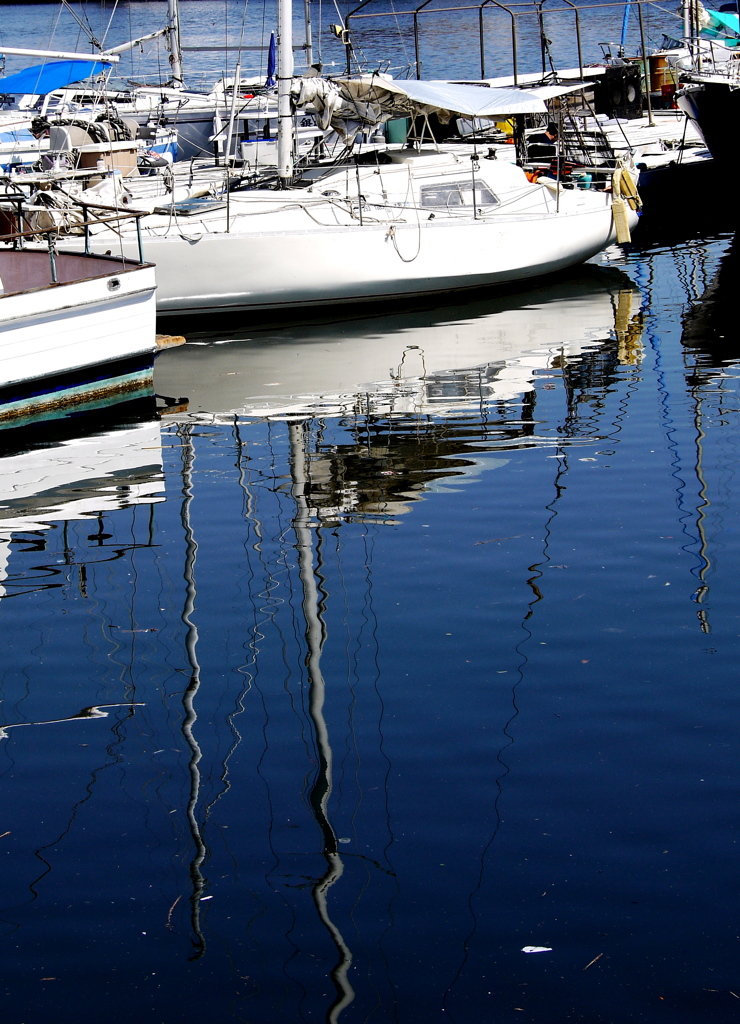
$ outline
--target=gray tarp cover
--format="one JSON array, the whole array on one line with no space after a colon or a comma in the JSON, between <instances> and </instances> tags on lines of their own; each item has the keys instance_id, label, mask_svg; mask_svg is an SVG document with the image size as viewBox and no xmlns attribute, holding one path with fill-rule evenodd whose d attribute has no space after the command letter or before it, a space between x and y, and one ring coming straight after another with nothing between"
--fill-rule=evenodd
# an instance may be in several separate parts
<instances>
[{"instance_id":1,"label":"gray tarp cover","mask_svg":"<svg viewBox=\"0 0 740 1024\"><path fill-rule=\"evenodd\" d=\"M396 81L375 75L351 79L327 80L319 77L298 79L293 82L292 93L295 105L315 114L321 129L333 128L343 136L351 136L365 127L379 124L393 118L423 113L436 113L444 123L455 115L472 118L502 119L515 114L546 113L545 101L530 91L516 88L495 88L438 81Z\"/></svg>"}]
</instances>

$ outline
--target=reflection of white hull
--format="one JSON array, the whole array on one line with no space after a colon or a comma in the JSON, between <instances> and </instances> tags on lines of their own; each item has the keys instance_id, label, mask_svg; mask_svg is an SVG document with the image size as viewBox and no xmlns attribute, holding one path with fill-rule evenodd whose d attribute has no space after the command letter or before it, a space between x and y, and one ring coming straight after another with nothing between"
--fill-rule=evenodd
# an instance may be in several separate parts
<instances>
[{"instance_id":1,"label":"reflection of white hull","mask_svg":"<svg viewBox=\"0 0 740 1024\"><path fill-rule=\"evenodd\" d=\"M150 503L165 500L157 494L163 490L162 459L159 422L142 424L129 428L72 440L65 443L0 458L0 539L7 537L12 531L44 529L52 522L81 519L140 503Z\"/></svg>"},{"instance_id":2,"label":"reflection of white hull","mask_svg":"<svg viewBox=\"0 0 740 1024\"><path fill-rule=\"evenodd\" d=\"M563 356L574 356L586 348L615 336L637 311L639 299L627 280L596 272L556 284L544 286L505 299L330 325L284 329L218 343L196 343L158 357L154 381L158 393L189 397L189 412L198 415L337 416L359 411L382 415L393 413L448 413L478 406L483 402L506 400L531 390L534 371L546 369Z\"/></svg>"}]
</instances>

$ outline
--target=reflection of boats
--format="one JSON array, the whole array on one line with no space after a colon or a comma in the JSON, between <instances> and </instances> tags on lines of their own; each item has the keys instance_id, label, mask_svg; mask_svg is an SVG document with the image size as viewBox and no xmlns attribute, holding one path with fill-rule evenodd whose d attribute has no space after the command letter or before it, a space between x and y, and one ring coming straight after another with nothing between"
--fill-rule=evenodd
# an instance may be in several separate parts
<instances>
[{"instance_id":1,"label":"reflection of boats","mask_svg":"<svg viewBox=\"0 0 740 1024\"><path fill-rule=\"evenodd\" d=\"M461 411L530 391L534 374L617 335L628 346L627 328L640 300L630 281L622 273L591 267L566 278L502 298L333 324L321 323L276 331L264 330L218 338L204 335L178 350L158 357L155 386L161 394L188 394L190 414L220 417L236 414L262 416L344 415L359 411L378 415Z\"/></svg>"},{"instance_id":2,"label":"reflection of boats","mask_svg":"<svg viewBox=\"0 0 740 1024\"><path fill-rule=\"evenodd\" d=\"M694 367L692 383L703 383L707 377L715 377L718 370L725 367L728 362L740 359L740 350L735 332L737 315L735 291L740 260L740 248L736 237L723 257L718 271L698 302L694 303L691 309L684 318L682 342L694 357Z\"/></svg>"},{"instance_id":3,"label":"reflection of boats","mask_svg":"<svg viewBox=\"0 0 740 1024\"><path fill-rule=\"evenodd\" d=\"M693 468L696 480L694 515L696 527L695 550L697 565L691 570L699 582L692 599L698 604L697 618L704 633L711 633L708 602L710 590L708 580L713 567L707 519L712 511L709 483L705 469L705 442L713 421L724 422L724 414L716 418L715 402L722 408L728 399L733 402L736 374L729 372L740 357L735 331L736 311L735 295L739 252L736 239L722 259L719 269L702 295L685 317L682 337L687 382L693 402L693 418L695 457Z\"/></svg>"},{"instance_id":4,"label":"reflection of boats","mask_svg":"<svg viewBox=\"0 0 740 1024\"><path fill-rule=\"evenodd\" d=\"M311 501L314 512L327 521L341 515L386 517L401 513L435 481L492 466L496 460L479 460L480 450L504 449L537 442L534 382L540 374L565 376L570 418L575 422L580 382L588 380L591 361L636 362L640 354L638 293L621 272L592 267L562 280L503 299L332 324L302 325L289 330L253 332L247 337L205 338L159 358L155 374L158 393L180 394L190 390L189 412L179 417L186 421L229 422L239 416L297 419L343 417L364 439L311 453Z\"/></svg>"},{"instance_id":5,"label":"reflection of boats","mask_svg":"<svg viewBox=\"0 0 740 1024\"><path fill-rule=\"evenodd\" d=\"M12 232L2 238L14 248L0 250L0 421L31 412L45 413L65 404L105 399L111 394L132 393L150 383L155 346L155 289L154 266L118 257L56 252L56 230L52 221L45 232L48 252L22 248L23 240L33 232ZM121 216L110 219L120 226Z\"/></svg>"},{"instance_id":6,"label":"reflection of boats","mask_svg":"<svg viewBox=\"0 0 740 1024\"><path fill-rule=\"evenodd\" d=\"M148 421L104 433L81 436L75 436L63 442L0 456L0 539L6 559L10 537L14 531L44 530L54 523L88 518L116 509L162 501L163 479L160 429L158 421Z\"/></svg>"}]
</instances>

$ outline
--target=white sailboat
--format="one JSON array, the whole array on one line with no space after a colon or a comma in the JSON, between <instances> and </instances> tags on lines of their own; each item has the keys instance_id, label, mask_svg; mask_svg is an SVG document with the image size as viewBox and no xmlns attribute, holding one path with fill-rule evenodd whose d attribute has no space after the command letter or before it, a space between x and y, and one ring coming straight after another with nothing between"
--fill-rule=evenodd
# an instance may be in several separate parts
<instances>
[{"instance_id":1,"label":"white sailboat","mask_svg":"<svg viewBox=\"0 0 740 1024\"><path fill-rule=\"evenodd\" d=\"M162 205L152 202L151 215L141 222L145 256L157 265L157 307L161 314L272 310L372 301L502 285L548 274L587 260L615 240L627 240L638 215L619 194L568 188L552 177L530 182L521 168L468 151L421 145L369 154L371 163L359 162L294 180L293 111L299 106L319 113L321 127L346 125L348 112L367 126L405 115L499 119L515 114L547 112L544 100L531 91L438 83L393 83L380 76L334 83L316 79L294 80L290 0L281 0L278 10L278 188L258 188ZM91 240L96 251L130 251L136 243L133 233L118 235L104 229Z\"/></svg>"}]
</instances>

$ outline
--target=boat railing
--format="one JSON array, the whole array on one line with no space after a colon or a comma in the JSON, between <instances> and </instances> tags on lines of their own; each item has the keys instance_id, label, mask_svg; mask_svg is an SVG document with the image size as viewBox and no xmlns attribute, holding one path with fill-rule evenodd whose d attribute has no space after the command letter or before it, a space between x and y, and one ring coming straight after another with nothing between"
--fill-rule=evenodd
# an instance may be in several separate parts
<instances>
[{"instance_id":1,"label":"boat railing","mask_svg":"<svg viewBox=\"0 0 740 1024\"><path fill-rule=\"evenodd\" d=\"M405 9L392 5L392 10L373 10L374 0L362 0L344 17L344 30L341 37L346 49L346 72L351 75L351 64L354 51L352 26L365 19L391 18L396 21L403 17L411 17L413 24L414 58L417 79L422 78L422 65L420 20L433 15L444 16L461 12L477 12L479 56L481 78L486 78L486 38L484 14L498 10L507 17L511 24L511 63L514 85L518 85L523 72L519 65L519 48L517 38L517 27L522 18L536 18L540 42L542 76L557 73L552 56L545 22L553 17L566 16L574 20L577 65L581 73L591 58L584 51L582 36L583 19L585 12L595 10L601 18L611 8L622 23L625 6L624 0L590 0L575 3L571 0L509 0L505 3L500 0L480 0L470 3L453 0L424 0ZM630 0L629 6L638 13L639 37L637 42L643 58L647 55L643 7L665 10L656 0Z\"/></svg>"},{"instance_id":2,"label":"boat railing","mask_svg":"<svg viewBox=\"0 0 740 1024\"><path fill-rule=\"evenodd\" d=\"M709 39L697 35L691 40L688 57L678 61L678 68L684 75L688 75L688 81L693 73L702 76L708 75L728 80L733 88L740 84L740 52L734 52L730 50L719 40Z\"/></svg>"},{"instance_id":3,"label":"boat railing","mask_svg":"<svg viewBox=\"0 0 740 1024\"><path fill-rule=\"evenodd\" d=\"M135 221L138 253L135 259L121 255L121 262L145 265L140 219L147 215L146 211L121 211L103 204L85 202L79 204L82 220L74 222L75 233L82 233L84 237L84 248L83 252L85 256L102 255L92 253L90 229L99 226L119 227L125 221ZM22 250L26 241L38 242L41 238L46 242L50 261L52 283L58 283L56 260L57 243L60 237L68 234L61 225L55 224L48 227L33 227L26 230L15 230L0 235L0 244L9 245L15 250ZM0 195L0 212L8 213L7 205L19 226L28 221L27 214L38 212L50 213L50 207L30 205L25 196L7 195ZM99 210L113 215L109 216L90 216L90 210Z\"/></svg>"}]
</instances>

